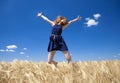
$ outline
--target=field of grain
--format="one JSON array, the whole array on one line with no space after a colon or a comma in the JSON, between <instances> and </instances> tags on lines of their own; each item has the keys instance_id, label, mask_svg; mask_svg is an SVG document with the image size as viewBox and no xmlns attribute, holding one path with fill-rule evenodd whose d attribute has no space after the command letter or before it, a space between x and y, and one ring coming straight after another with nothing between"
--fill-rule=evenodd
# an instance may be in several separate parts
<instances>
[{"instance_id":1,"label":"field of grain","mask_svg":"<svg viewBox=\"0 0 120 83\"><path fill-rule=\"evenodd\" d=\"M75 62L68 64L64 62L59 62L56 68L54 65L51 65L46 62L37 62L25 61L21 61L15 60L17 61L9 62L0 62L0 83L120 83L120 61L118 60L100 61L99 62L97 61L79 62Z\"/></svg>"}]
</instances>

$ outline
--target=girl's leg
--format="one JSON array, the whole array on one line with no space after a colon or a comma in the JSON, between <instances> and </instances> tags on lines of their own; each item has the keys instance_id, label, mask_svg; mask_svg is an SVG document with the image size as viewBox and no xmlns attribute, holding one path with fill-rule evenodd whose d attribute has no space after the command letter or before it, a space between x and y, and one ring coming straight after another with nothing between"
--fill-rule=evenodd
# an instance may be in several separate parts
<instances>
[{"instance_id":1,"label":"girl's leg","mask_svg":"<svg viewBox=\"0 0 120 83\"><path fill-rule=\"evenodd\" d=\"M50 64L54 64L56 67L57 63L57 62L54 61L53 58L56 52L57 51L52 51L48 53L48 63Z\"/></svg>"},{"instance_id":2,"label":"girl's leg","mask_svg":"<svg viewBox=\"0 0 120 83\"><path fill-rule=\"evenodd\" d=\"M68 51L63 51L64 54L68 62L69 64L71 60L71 57Z\"/></svg>"}]
</instances>

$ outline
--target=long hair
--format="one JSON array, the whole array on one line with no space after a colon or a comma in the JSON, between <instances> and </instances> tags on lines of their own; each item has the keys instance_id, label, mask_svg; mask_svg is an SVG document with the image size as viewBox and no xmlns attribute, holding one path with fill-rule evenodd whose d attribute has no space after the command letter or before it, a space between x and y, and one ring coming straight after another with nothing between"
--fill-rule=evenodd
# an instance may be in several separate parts
<instances>
[{"instance_id":1,"label":"long hair","mask_svg":"<svg viewBox=\"0 0 120 83\"><path fill-rule=\"evenodd\" d=\"M64 25L68 24L68 22L66 18L67 17L61 16L57 16L56 20L52 21L56 24L60 23L62 26L66 26ZM63 20L64 18L65 22L60 21Z\"/></svg>"}]
</instances>

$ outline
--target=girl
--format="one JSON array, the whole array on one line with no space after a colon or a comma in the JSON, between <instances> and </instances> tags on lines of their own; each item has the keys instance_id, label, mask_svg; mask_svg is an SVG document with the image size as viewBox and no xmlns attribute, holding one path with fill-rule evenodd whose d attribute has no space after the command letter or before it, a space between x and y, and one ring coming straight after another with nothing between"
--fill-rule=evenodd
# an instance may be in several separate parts
<instances>
[{"instance_id":1,"label":"girl","mask_svg":"<svg viewBox=\"0 0 120 83\"><path fill-rule=\"evenodd\" d=\"M71 57L68 50L67 46L64 40L61 35L63 30L69 25L74 22L79 21L81 18L79 16L76 18L68 22L67 19L63 16L59 16L55 19L57 20L52 21L50 20L41 13L37 13L39 14L37 16L41 17L43 19L48 22L48 23L52 25L52 30L49 43L48 48L48 63L51 64L55 64L53 65L57 66L57 62L53 60L54 54L55 56L56 51L58 51L58 50L63 52L68 62L68 63L71 61Z\"/></svg>"}]
</instances>

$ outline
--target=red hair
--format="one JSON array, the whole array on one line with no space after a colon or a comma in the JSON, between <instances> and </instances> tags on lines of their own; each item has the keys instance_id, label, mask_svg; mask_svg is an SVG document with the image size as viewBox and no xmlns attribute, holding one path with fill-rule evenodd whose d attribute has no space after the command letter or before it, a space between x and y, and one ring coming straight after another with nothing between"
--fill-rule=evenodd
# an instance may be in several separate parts
<instances>
[{"instance_id":1,"label":"red hair","mask_svg":"<svg viewBox=\"0 0 120 83\"><path fill-rule=\"evenodd\" d=\"M59 23L63 26L67 24L68 24L68 22L66 18L67 17L61 16L57 16L56 20L54 20L54 23L57 24ZM64 18L65 22L61 22L61 20L63 20Z\"/></svg>"}]
</instances>

